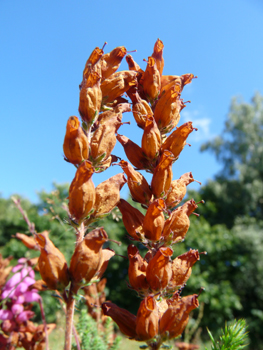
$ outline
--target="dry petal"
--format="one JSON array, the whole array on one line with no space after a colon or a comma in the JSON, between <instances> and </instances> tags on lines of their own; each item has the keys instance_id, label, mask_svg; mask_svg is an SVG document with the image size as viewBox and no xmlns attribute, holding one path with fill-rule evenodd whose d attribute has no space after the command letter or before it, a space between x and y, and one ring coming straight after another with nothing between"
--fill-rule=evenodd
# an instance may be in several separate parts
<instances>
[{"instance_id":1,"label":"dry petal","mask_svg":"<svg viewBox=\"0 0 263 350\"><path fill-rule=\"evenodd\" d=\"M149 296L142 300L142 301L139 308L137 313L136 324L136 332L139 339L145 341L149 340L153 338L158 334L159 330L159 322L158 311L155 299L151 296Z\"/></svg>"}]
</instances>

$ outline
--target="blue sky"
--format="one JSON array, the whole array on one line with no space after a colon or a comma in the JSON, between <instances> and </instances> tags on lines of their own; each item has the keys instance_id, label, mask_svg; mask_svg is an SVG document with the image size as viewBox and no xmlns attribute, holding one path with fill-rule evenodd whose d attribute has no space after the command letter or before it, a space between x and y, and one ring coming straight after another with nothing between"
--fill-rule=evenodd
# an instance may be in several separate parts
<instances>
[{"instance_id":1,"label":"blue sky","mask_svg":"<svg viewBox=\"0 0 263 350\"><path fill-rule=\"evenodd\" d=\"M62 147L67 119L72 115L78 115L79 85L85 63L91 52L96 46L102 47L103 43L107 41L105 53L122 44L129 50L138 50L133 56L143 69L146 64L142 61L152 54L154 44L157 38L161 39L165 45L164 52L165 66L163 74L177 74L192 73L198 76L191 84L185 87L181 98L192 101L183 111L179 125L190 119L199 130L191 134L188 140L192 147L186 146L173 168L175 178L188 171L192 171L195 178L204 183L218 172L220 166L209 153L199 153L200 145L221 132L233 96L240 95L248 102L256 91L263 93L263 71L262 67L263 47L263 6L260 0L182 1L172 0L155 1L90 1L86 0L72 1L67 0L37 1L11 1L1 0L0 5L0 44L1 50L0 81L1 125L0 150L1 183L0 191L4 197L18 192L33 201L37 200L36 192L43 189L50 191L54 181L60 183L72 181L76 169L64 161ZM133 124L121 126L120 132L140 144L142 132ZM96 185L120 171L116 166L93 178ZM125 158L122 148L118 143L113 153ZM124 121L133 121L133 115L125 113ZM120 69L128 69L125 60ZM196 184L190 184L191 188L198 188Z\"/></svg>"}]
</instances>

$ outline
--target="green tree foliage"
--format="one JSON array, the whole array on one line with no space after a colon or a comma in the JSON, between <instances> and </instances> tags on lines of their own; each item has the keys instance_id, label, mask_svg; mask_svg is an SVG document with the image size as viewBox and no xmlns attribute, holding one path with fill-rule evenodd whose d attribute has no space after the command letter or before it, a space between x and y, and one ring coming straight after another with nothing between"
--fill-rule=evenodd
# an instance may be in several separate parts
<instances>
[{"instance_id":1,"label":"green tree foliage","mask_svg":"<svg viewBox=\"0 0 263 350\"><path fill-rule=\"evenodd\" d=\"M202 187L200 194L207 201L207 205L203 212L207 220L212 224L223 223L230 227L234 225L236 217L240 217L247 216L262 220L263 216L263 97L258 92L252 99L251 103L246 103L237 98L233 99L230 107L230 111L228 115L222 135L204 144L201 149L203 152L207 150L215 154L218 161L222 163L223 167L221 172L217 175L214 181L210 181L206 186Z\"/></svg>"}]
</instances>

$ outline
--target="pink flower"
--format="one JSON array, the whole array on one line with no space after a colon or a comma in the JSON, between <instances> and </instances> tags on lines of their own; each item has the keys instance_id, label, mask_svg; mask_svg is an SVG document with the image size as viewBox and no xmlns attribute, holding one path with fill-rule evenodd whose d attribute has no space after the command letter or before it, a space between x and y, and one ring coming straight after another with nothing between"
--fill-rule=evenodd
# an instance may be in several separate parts
<instances>
[{"instance_id":1,"label":"pink flower","mask_svg":"<svg viewBox=\"0 0 263 350\"><path fill-rule=\"evenodd\" d=\"M14 315L18 314L23 312L24 308L23 305L15 303L15 304L12 305L11 310Z\"/></svg>"},{"instance_id":2,"label":"pink flower","mask_svg":"<svg viewBox=\"0 0 263 350\"><path fill-rule=\"evenodd\" d=\"M3 321L7 320L11 320L13 317L13 315L11 311L9 310L5 310L1 309L0 312L0 320L4 320Z\"/></svg>"},{"instance_id":3,"label":"pink flower","mask_svg":"<svg viewBox=\"0 0 263 350\"><path fill-rule=\"evenodd\" d=\"M17 316L16 321L19 323L25 322L26 321L33 317L35 315L34 312L33 312L29 310L25 311L24 311Z\"/></svg>"}]
</instances>

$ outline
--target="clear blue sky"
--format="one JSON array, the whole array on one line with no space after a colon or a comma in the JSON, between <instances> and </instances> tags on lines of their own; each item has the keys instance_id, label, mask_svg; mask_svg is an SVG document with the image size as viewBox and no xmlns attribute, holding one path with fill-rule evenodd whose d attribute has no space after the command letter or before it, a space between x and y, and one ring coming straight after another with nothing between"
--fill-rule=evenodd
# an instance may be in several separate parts
<instances>
[{"instance_id":1,"label":"clear blue sky","mask_svg":"<svg viewBox=\"0 0 263 350\"><path fill-rule=\"evenodd\" d=\"M17 192L34 201L38 200L35 192L44 189L50 192L53 182L71 182L76 169L62 159L62 147L67 119L72 115L78 115L79 85L85 63L91 52L96 46L102 47L103 43L107 40L106 53L117 46L123 45L129 50L138 49L133 55L136 61L144 68L143 59L151 55L155 41L159 38L164 42L165 74L176 74L193 73L199 77L185 88L182 97L192 102L183 111L180 124L191 119L199 131L191 134L188 141L193 147L186 147L173 168L175 178L188 171L192 171L195 178L204 183L215 175L220 168L211 154L199 152L201 143L221 132L228 111L231 98L236 95L242 95L248 102L256 91L263 93L263 71L262 67L263 47L263 3L259 0L223 0L219 1L197 0L128 1L51 0L43 1L0 0L0 36L1 58L0 75L1 131L0 144L1 154L0 158L1 181L0 192L5 197ZM140 144L141 132L134 124L130 126L122 126L119 132ZM94 176L95 185L121 170L114 166L102 174ZM125 157L121 146L117 145L113 153ZM133 120L132 114L124 114L124 120ZM126 61L120 69L127 69ZM192 189L198 184L190 184Z\"/></svg>"}]
</instances>

